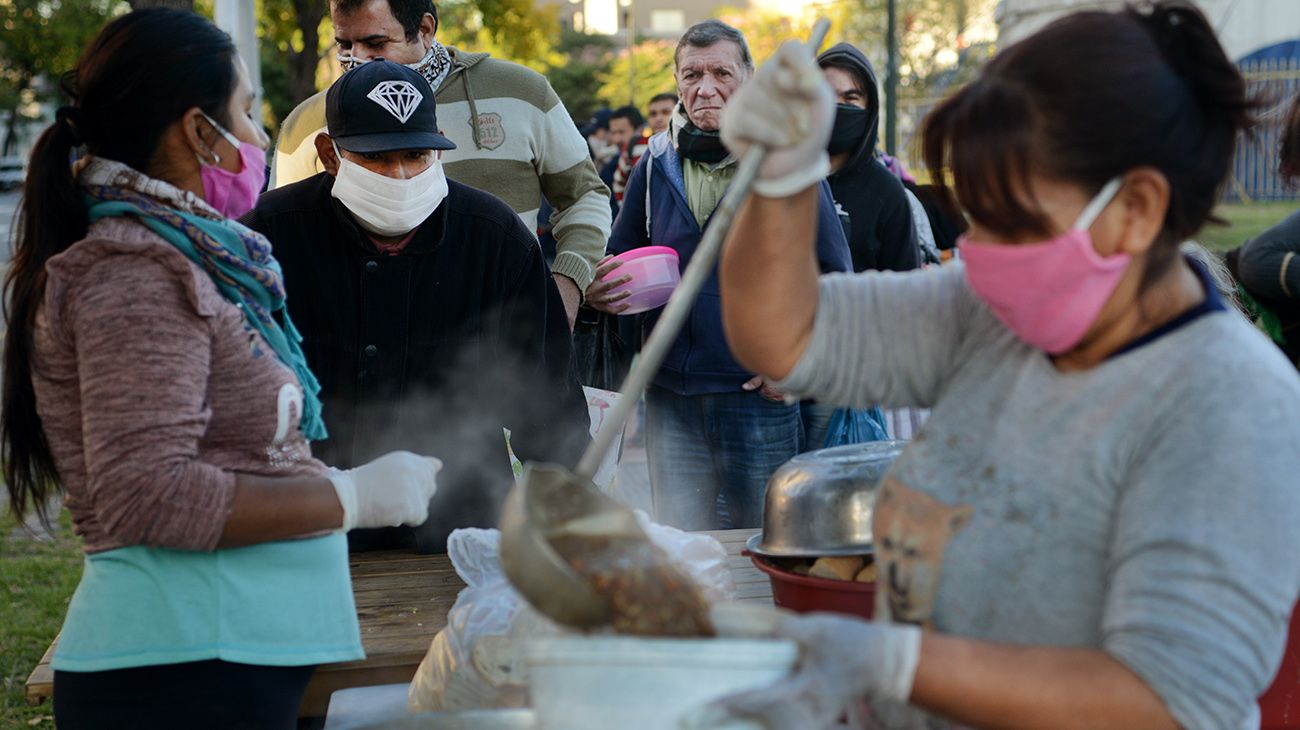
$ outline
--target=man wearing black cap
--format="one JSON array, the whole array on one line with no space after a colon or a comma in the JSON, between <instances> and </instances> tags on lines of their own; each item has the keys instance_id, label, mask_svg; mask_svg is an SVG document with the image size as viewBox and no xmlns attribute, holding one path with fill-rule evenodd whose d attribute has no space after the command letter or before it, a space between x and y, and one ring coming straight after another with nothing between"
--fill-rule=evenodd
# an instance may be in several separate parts
<instances>
[{"instance_id":1,"label":"man wearing black cap","mask_svg":"<svg viewBox=\"0 0 1300 730\"><path fill-rule=\"evenodd\" d=\"M495 526L500 499L513 481L503 428L518 457L573 465L587 441L588 411L577 379L564 306L535 240L508 204L488 194L446 179L440 153L455 146L439 131L433 93L415 70L380 59L347 73L327 91L327 130L314 140L326 172L265 194L244 222L270 238L291 294L290 314L302 333L306 357L321 383L328 438L313 445L315 456L343 468L396 448L437 455L446 463L432 513L444 517L419 527L353 532L353 548L408 546L427 552L443 551L447 534L457 526Z\"/></svg>"}]
</instances>

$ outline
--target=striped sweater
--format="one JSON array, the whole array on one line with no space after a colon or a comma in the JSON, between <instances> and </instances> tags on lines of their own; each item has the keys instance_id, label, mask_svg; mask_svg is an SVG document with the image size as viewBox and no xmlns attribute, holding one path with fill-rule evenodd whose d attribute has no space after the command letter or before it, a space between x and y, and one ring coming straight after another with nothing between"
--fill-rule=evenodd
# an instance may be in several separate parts
<instances>
[{"instance_id":1,"label":"striped sweater","mask_svg":"<svg viewBox=\"0 0 1300 730\"><path fill-rule=\"evenodd\" d=\"M551 218L558 252L551 271L571 278L583 292L592 280L596 262L604 255L611 224L609 192L591 163L587 146L546 78L522 66L490 57L485 53L467 53L448 46L454 65L435 95L441 132L458 146L442 154L447 177L497 196L509 204L533 233L543 195L556 209ZM320 92L299 105L285 120L276 143L270 188L282 187L322 171L314 145L315 135L325 128L325 92Z\"/></svg>"}]
</instances>

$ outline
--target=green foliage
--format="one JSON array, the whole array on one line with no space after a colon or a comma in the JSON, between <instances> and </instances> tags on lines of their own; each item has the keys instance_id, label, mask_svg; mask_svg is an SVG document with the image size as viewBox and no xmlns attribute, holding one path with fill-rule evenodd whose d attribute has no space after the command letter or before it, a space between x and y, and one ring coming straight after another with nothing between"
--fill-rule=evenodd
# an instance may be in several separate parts
<instances>
[{"instance_id":1,"label":"green foliage","mask_svg":"<svg viewBox=\"0 0 1300 730\"><path fill-rule=\"evenodd\" d=\"M604 105L614 108L632 103L644 112L651 98L659 93L677 90L673 68L673 54L676 43L663 40L643 40L634 46L630 64L626 48L617 52L606 69L596 74L596 80L599 85L597 96Z\"/></svg>"},{"instance_id":2,"label":"green foliage","mask_svg":"<svg viewBox=\"0 0 1300 730\"><path fill-rule=\"evenodd\" d=\"M438 3L439 23L438 38L443 43L470 51L489 52L495 57L516 62L543 73L563 62L563 57L556 52L552 40L560 34L558 7L552 5L537 7L532 0L448 0Z\"/></svg>"},{"instance_id":3,"label":"green foliage","mask_svg":"<svg viewBox=\"0 0 1300 730\"><path fill-rule=\"evenodd\" d=\"M333 43L333 29L329 17L328 0L257 0L259 49L263 80L263 97L268 110L267 125L274 130L297 104L314 94L318 89L317 80L321 64L331 62L326 58Z\"/></svg>"},{"instance_id":4,"label":"green foliage","mask_svg":"<svg viewBox=\"0 0 1300 730\"><path fill-rule=\"evenodd\" d=\"M543 71L572 118L581 120L588 118L597 108L603 105L595 79L609 68L612 50L617 46L613 38L578 32L565 28L555 49L560 61Z\"/></svg>"},{"instance_id":5,"label":"green foliage","mask_svg":"<svg viewBox=\"0 0 1300 730\"><path fill-rule=\"evenodd\" d=\"M60 95L57 83L59 77L73 68L82 50L107 20L130 9L121 0L0 0L0 89L0 108L3 112L5 127L2 150L7 151L13 146L21 107L29 101L56 98Z\"/></svg>"},{"instance_id":6,"label":"green foliage","mask_svg":"<svg viewBox=\"0 0 1300 730\"><path fill-rule=\"evenodd\" d=\"M80 577L83 562L79 540L72 535L65 512L52 539L36 540L20 530L8 515L0 516L0 618L0 676L3 680L3 695L0 699L0 728L53 727L52 710L49 702L37 707L29 707L24 700L24 685L27 677L60 629L70 598Z\"/></svg>"},{"instance_id":7,"label":"green foliage","mask_svg":"<svg viewBox=\"0 0 1300 730\"><path fill-rule=\"evenodd\" d=\"M0 0L0 63L0 76L12 89L23 90L30 88L37 77L43 75L56 78L74 67L80 53L107 20L128 10L128 6L118 0Z\"/></svg>"}]
</instances>

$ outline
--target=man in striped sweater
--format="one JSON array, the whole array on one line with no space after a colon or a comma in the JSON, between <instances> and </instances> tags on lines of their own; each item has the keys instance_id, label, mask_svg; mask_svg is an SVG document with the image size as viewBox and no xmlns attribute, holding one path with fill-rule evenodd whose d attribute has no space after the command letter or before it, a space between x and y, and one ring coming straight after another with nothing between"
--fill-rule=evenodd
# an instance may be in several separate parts
<instances>
[{"instance_id":1,"label":"man in striped sweater","mask_svg":"<svg viewBox=\"0 0 1300 730\"><path fill-rule=\"evenodd\" d=\"M611 224L609 192L592 166L586 145L560 99L543 76L520 65L444 46L436 41L437 11L431 0L332 0L330 7L342 64L345 70L378 57L405 64L419 72L434 90L443 134L457 145L443 154L446 177L503 198L534 233L543 195L555 209L551 219L558 250L551 268L571 326L583 293L592 280L596 263L604 254ZM309 177L323 171L313 140L325 126L325 92L321 92L300 104L284 121L275 148L269 187L277 188Z\"/></svg>"}]
</instances>

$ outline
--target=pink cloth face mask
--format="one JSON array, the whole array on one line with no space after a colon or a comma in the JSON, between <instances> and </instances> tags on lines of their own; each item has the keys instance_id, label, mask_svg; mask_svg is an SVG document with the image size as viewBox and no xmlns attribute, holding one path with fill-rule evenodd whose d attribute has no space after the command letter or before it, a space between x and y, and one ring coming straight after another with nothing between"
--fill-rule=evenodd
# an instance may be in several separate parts
<instances>
[{"instance_id":1,"label":"pink cloth face mask","mask_svg":"<svg viewBox=\"0 0 1300 730\"><path fill-rule=\"evenodd\" d=\"M975 242L963 235L958 244L965 267L965 275L973 291L1015 335L1023 341L1052 355L1068 352L1080 342L1117 286L1132 258L1127 254L1120 253L1104 258L1094 249L1088 229L1121 188L1122 179L1116 178L1108 182L1086 207L1070 231L1046 242L1016 245Z\"/></svg>"},{"instance_id":2,"label":"pink cloth face mask","mask_svg":"<svg viewBox=\"0 0 1300 730\"><path fill-rule=\"evenodd\" d=\"M205 114L205 118L231 145L238 148L242 165L239 173L233 173L215 165L201 164L200 174L206 202L221 214L229 218L238 218L253 208L266 180L266 153L262 148L254 144L240 140Z\"/></svg>"}]
</instances>

